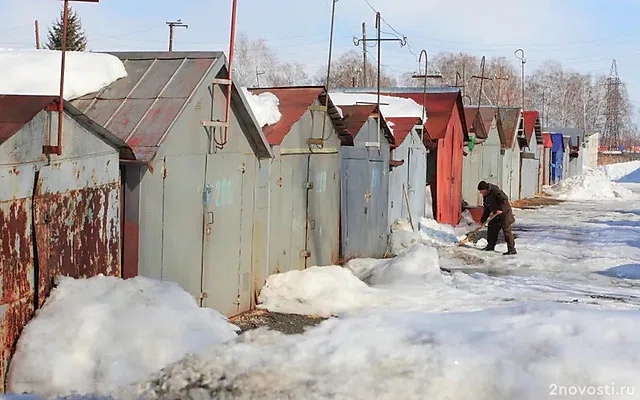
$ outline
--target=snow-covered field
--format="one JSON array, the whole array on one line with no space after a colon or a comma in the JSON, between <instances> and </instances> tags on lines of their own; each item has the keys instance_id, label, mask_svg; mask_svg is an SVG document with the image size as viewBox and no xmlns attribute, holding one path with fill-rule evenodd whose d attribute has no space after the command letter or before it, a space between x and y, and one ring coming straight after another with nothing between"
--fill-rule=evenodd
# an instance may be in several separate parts
<instances>
[{"instance_id":1,"label":"snow-covered field","mask_svg":"<svg viewBox=\"0 0 640 400\"><path fill-rule=\"evenodd\" d=\"M516 210L517 257L500 255L507 247L501 243L494 254L469 247L455 247L459 235L476 227L469 219L456 229L425 220L419 224L419 232L408 232L406 225L398 224L397 258L381 260L352 260L343 267L327 266L270 276L260 296L261 307L277 312L324 315L330 319L300 335L289 336L261 329L235 337L232 326L215 314L206 314L184 298L174 306L163 298L159 286L143 295L128 287L109 291L73 280L62 281L57 293L25 331L19 345L24 353L17 365L19 389L40 394L68 394L73 387L82 393L97 392L119 398L172 399L178 398L275 399L419 399L492 400L572 398L581 399L640 399L640 214L640 184L622 183L634 196L611 197L602 193L615 187L600 174L588 173L562 188L565 192L582 193L580 201L570 200L558 205L532 210ZM75 293L85 293L89 306L78 308L79 300L71 298L65 307L62 301ZM38 343L30 333L36 329L47 332L47 341ZM610 175L632 176L609 168ZM153 369L172 362L162 371L153 373ZM592 185L594 177L609 184ZM152 333L157 329L164 334L160 340ZM173 286L173 296L180 299L179 290ZM168 354L161 361L154 351ZM202 332L191 337L190 329ZM177 362L187 352L195 353Z\"/></svg>"}]
</instances>

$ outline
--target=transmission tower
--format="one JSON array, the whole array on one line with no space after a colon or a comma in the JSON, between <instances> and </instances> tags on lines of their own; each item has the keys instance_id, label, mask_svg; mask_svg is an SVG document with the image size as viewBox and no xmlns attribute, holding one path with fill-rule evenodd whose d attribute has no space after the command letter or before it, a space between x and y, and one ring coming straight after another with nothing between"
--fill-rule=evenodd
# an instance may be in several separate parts
<instances>
[{"instance_id":1,"label":"transmission tower","mask_svg":"<svg viewBox=\"0 0 640 400\"><path fill-rule=\"evenodd\" d=\"M606 96L605 125L602 134L602 145L610 150L618 149L621 144L620 124L622 100L620 89L621 82L618 75L616 60L614 59L612 63L609 75L606 81Z\"/></svg>"}]
</instances>

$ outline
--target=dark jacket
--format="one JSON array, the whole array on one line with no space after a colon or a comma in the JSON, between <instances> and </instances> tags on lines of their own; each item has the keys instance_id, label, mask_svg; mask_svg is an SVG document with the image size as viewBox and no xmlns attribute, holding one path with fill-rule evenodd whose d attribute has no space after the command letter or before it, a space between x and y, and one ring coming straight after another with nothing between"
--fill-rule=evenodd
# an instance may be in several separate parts
<instances>
[{"instance_id":1,"label":"dark jacket","mask_svg":"<svg viewBox=\"0 0 640 400\"><path fill-rule=\"evenodd\" d=\"M513 224L515 220L512 209L509 202L508 196L497 186L493 184L489 184L489 191L486 196L483 197L484 211L480 222L483 223L489 218L490 214L494 213L498 210L502 210L502 214L495 218L488 223L491 225L498 225L507 226Z\"/></svg>"}]
</instances>

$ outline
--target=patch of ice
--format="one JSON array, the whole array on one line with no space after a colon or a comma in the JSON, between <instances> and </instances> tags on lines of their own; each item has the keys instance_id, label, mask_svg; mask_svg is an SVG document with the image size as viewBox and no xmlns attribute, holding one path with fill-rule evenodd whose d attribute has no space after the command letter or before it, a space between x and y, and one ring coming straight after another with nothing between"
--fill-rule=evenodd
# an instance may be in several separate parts
<instances>
[{"instance_id":1,"label":"patch of ice","mask_svg":"<svg viewBox=\"0 0 640 400\"><path fill-rule=\"evenodd\" d=\"M212 345L236 338L237 327L229 323L224 316L212 309L199 307L191 295L174 283L141 277L124 280L100 275L89 279L57 278L57 285L35 317L26 326L20 336L15 354L11 361L8 377L9 391L19 393L28 392L43 396L59 396L71 394L104 393L138 381L168 365L181 359L188 353L197 352Z\"/></svg>"},{"instance_id":2,"label":"patch of ice","mask_svg":"<svg viewBox=\"0 0 640 400\"><path fill-rule=\"evenodd\" d=\"M282 115L279 109L279 104L280 102L276 95L270 92L264 92L258 95L256 95L248 91L246 87L242 87L241 90L246 97L259 125L262 127L275 124L280 121Z\"/></svg>"},{"instance_id":3,"label":"patch of ice","mask_svg":"<svg viewBox=\"0 0 640 400\"><path fill-rule=\"evenodd\" d=\"M422 218L419 224L423 242L430 243L436 245L454 245L459 240L452 226L438 223L438 222L432 219Z\"/></svg>"},{"instance_id":4,"label":"patch of ice","mask_svg":"<svg viewBox=\"0 0 640 400\"><path fill-rule=\"evenodd\" d=\"M537 400L548 397L553 390L562 398L565 390L604 390L608 386L609 394L601 398L637 399L640 341L637 331L640 311L609 311L585 309L579 306L545 302L472 312L443 314L414 312L387 313L327 321L301 335L285 335L264 329L244 334L238 343L216 347L178 362L140 383L119 398L226 398L232 391L234 399L374 399L410 399ZM588 398L577 392L575 398Z\"/></svg>"},{"instance_id":5,"label":"patch of ice","mask_svg":"<svg viewBox=\"0 0 640 400\"><path fill-rule=\"evenodd\" d=\"M561 200L580 201L600 200L611 199L633 199L635 196L630 190L619 185L608 179L600 170L596 170L589 168L585 168L583 173L568 178L555 185L545 189L547 193Z\"/></svg>"},{"instance_id":6,"label":"patch of ice","mask_svg":"<svg viewBox=\"0 0 640 400\"><path fill-rule=\"evenodd\" d=\"M422 118L423 107L411 99L385 95L380 95L380 102L386 104L381 104L380 108L384 118L409 117L417 117ZM334 104L341 106L355 105L359 103L373 103L377 104L377 95L366 93L353 93L331 92L330 96Z\"/></svg>"},{"instance_id":7,"label":"patch of ice","mask_svg":"<svg viewBox=\"0 0 640 400\"><path fill-rule=\"evenodd\" d=\"M52 50L0 50L0 70L2 74L0 81L0 94L9 95L59 95L60 83L61 52ZM119 79L127 76L127 72L122 62L116 57L109 54L86 52L66 52L64 99L72 100L88 94L97 92Z\"/></svg>"}]
</instances>

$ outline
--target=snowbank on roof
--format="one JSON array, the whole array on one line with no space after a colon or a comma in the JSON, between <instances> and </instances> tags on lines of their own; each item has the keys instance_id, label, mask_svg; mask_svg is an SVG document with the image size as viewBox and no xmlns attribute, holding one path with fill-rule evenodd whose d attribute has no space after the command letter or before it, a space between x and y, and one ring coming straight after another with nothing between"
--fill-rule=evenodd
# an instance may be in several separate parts
<instances>
[{"instance_id":1,"label":"snowbank on roof","mask_svg":"<svg viewBox=\"0 0 640 400\"><path fill-rule=\"evenodd\" d=\"M386 104L381 104L380 108L382 113L385 118L411 117L422 118L423 107L413 100L405 98L381 95L380 102ZM377 94L359 93L351 93L331 92L330 96L334 104L341 106L355 105L362 102L377 104Z\"/></svg>"},{"instance_id":2,"label":"snowbank on roof","mask_svg":"<svg viewBox=\"0 0 640 400\"><path fill-rule=\"evenodd\" d=\"M639 317L638 311L609 311L584 309L579 306L547 302L462 313L393 312L326 321L301 335L288 335L262 330L245 334L242 343L216 347L172 365L118 398L229 398L231 391L235 399L404 399L540 400L554 397L584 399L638 399L638 372L640 368L640 337L637 333Z\"/></svg>"},{"instance_id":3,"label":"snowbank on roof","mask_svg":"<svg viewBox=\"0 0 640 400\"><path fill-rule=\"evenodd\" d=\"M568 178L553 186L544 190L549 194L561 200L578 201L584 201L614 199L630 199L636 196L628 189L611 181L600 170L596 170L589 168L585 168L581 174Z\"/></svg>"},{"instance_id":4,"label":"snowbank on roof","mask_svg":"<svg viewBox=\"0 0 640 400\"><path fill-rule=\"evenodd\" d=\"M61 52L49 50L0 50L0 70L2 74L0 81L0 94L29 95L59 95L60 83ZM126 70L122 62L115 56L108 54L84 52L66 52L64 99L72 100L88 94L97 92L119 79L127 76Z\"/></svg>"},{"instance_id":5,"label":"snowbank on roof","mask_svg":"<svg viewBox=\"0 0 640 400\"><path fill-rule=\"evenodd\" d=\"M639 169L640 169L640 161L631 161L629 162L618 163L601 166L600 165L599 169L606 177L613 181L616 181Z\"/></svg>"},{"instance_id":6,"label":"snowbank on roof","mask_svg":"<svg viewBox=\"0 0 640 400\"><path fill-rule=\"evenodd\" d=\"M188 353L197 352L212 345L235 338L237 328L228 322L226 318L212 309L199 307L191 296L176 284L142 277L125 280L100 275L89 279L58 278L57 286L35 318L27 324L19 339L16 352L11 362L8 379L10 391L18 393L29 392L44 396L68 395L75 391L79 393L103 393L138 381L168 365L181 359Z\"/></svg>"},{"instance_id":7,"label":"snowbank on roof","mask_svg":"<svg viewBox=\"0 0 640 400\"><path fill-rule=\"evenodd\" d=\"M282 115L279 109L279 100L277 96L270 92L266 92L256 95L248 91L244 86L242 90L247 99L260 127L263 127L276 124L281 119Z\"/></svg>"}]
</instances>

